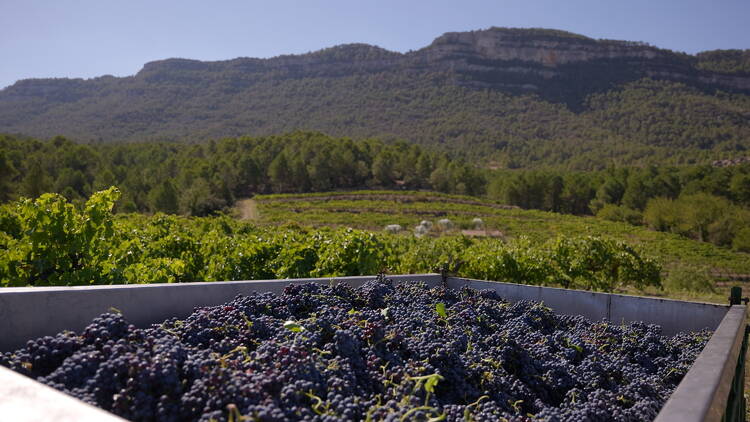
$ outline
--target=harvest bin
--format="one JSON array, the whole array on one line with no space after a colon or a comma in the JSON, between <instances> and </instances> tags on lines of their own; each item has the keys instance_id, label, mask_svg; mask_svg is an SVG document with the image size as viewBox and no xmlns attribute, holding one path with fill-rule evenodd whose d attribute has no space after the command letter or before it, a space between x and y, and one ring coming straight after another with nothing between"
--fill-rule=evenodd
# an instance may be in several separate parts
<instances>
[{"instance_id":1,"label":"harvest bin","mask_svg":"<svg viewBox=\"0 0 750 422\"><path fill-rule=\"evenodd\" d=\"M746 306L741 303L741 292L734 288L730 305L721 305L493 282L442 276L438 274L388 276L396 283L422 281L431 287L443 285L453 289L465 287L493 290L509 301L530 300L541 301L560 314L581 315L593 320L605 319L614 323L641 321L662 326L664 334L671 335L681 331L692 331L708 328L715 332L657 417L658 422L725 421L745 421L744 374L744 358L747 345ZM141 285L11 288L0 289L0 351L10 351L24 346L27 340L68 330L80 331L95 317L115 307L132 323L142 327L174 317L186 317L198 306L218 305L233 299L236 295L259 291L279 293L290 283L347 283L354 287L361 285L375 277L342 277L334 279L327 278ZM0 419L18 421L123 421L117 417L0 366Z\"/></svg>"}]
</instances>

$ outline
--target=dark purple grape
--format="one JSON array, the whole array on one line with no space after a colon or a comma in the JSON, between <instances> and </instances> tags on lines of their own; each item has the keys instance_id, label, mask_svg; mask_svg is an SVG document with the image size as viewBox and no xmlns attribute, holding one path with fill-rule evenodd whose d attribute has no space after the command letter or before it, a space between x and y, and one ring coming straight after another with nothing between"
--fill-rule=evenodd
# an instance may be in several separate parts
<instances>
[{"instance_id":1,"label":"dark purple grape","mask_svg":"<svg viewBox=\"0 0 750 422\"><path fill-rule=\"evenodd\" d=\"M199 308L184 320L171 319L144 329L136 329L119 314L103 314L78 335L67 332L30 341L25 348L0 356L1 364L132 421L278 421L425 420L444 416L449 421L529 420L567 421L590 420L640 421L653 419L706 343L711 333L682 333L672 337L663 336L658 326L637 323L620 326L573 316L559 316L538 302L507 303L491 291L429 289L422 283L395 285L381 278L356 288L310 284L288 286L281 295L261 293L238 297L224 305Z\"/></svg>"}]
</instances>

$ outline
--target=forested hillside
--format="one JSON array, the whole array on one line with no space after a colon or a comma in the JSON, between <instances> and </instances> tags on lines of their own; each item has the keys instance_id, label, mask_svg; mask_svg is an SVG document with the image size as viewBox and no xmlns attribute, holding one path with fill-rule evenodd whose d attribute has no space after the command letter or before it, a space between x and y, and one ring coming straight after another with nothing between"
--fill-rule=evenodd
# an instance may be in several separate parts
<instances>
[{"instance_id":1,"label":"forested hillside","mask_svg":"<svg viewBox=\"0 0 750 422\"><path fill-rule=\"evenodd\" d=\"M488 197L506 205L577 215L594 214L605 219L642 225L750 252L750 162L721 168L708 165L628 167L612 167L601 171L539 170L493 170L483 169L434 149L402 142L386 143L376 140L355 141L312 132L295 132L286 135L234 138L190 144L159 142L81 144L59 137L46 141L0 135L0 202L24 196L34 198L46 192L56 192L77 203L94 192L112 185L120 186L124 196L118 204L118 211L151 213L160 212L201 216L227 211L239 199L262 193L298 193L380 188L408 190L428 190L447 193Z\"/></svg>"},{"instance_id":2,"label":"forested hillside","mask_svg":"<svg viewBox=\"0 0 750 422\"><path fill-rule=\"evenodd\" d=\"M217 62L172 59L149 63L134 76L121 78L23 80L0 92L0 131L44 138L62 135L81 141L197 141L247 135L260 136L302 130L320 131L335 136L377 138L387 142L398 139L438 147L494 167L556 166L571 169L600 169L613 164L682 163L705 163L714 159L745 156L750 145L750 77L747 51L730 50L707 52L693 56L626 41L596 40L563 31L496 29L445 34L423 49L402 54L363 44L344 45L302 55L260 59L241 58Z\"/></svg>"},{"instance_id":3,"label":"forested hillside","mask_svg":"<svg viewBox=\"0 0 750 422\"><path fill-rule=\"evenodd\" d=\"M258 193L326 191L336 189L391 187L426 189L477 195L483 194L486 182L482 171L473 166L440 153L404 143L385 144L376 140L353 141L310 132L297 132L285 135L253 138L236 138L193 144L158 142L81 144L59 137L46 141L0 135L0 202L20 196L36 197L46 192L60 193L70 200L77 201L111 185L120 186L124 196L118 204L118 211L179 213L201 216L216 213L232 206L236 198L248 197Z\"/></svg>"}]
</instances>

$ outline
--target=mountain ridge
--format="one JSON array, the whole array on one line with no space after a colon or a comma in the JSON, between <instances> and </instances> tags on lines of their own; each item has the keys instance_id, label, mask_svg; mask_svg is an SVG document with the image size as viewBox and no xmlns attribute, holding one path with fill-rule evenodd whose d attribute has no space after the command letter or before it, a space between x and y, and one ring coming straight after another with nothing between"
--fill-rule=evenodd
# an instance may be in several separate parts
<instances>
[{"instance_id":1,"label":"mountain ridge","mask_svg":"<svg viewBox=\"0 0 750 422\"><path fill-rule=\"evenodd\" d=\"M347 54L348 61L377 61L367 57L377 53L379 60L412 59L424 59L425 55L433 59L467 51L451 49L450 46L468 45L475 44L474 52L485 53L483 58L509 61L516 60L539 63L549 67L559 64L603 58L619 58L631 56L638 58L653 59L659 56L668 56L697 61L701 56L730 51L738 51L750 58L750 50L706 50L691 55L657 47L644 42L590 38L582 35L566 31L537 28L492 28L482 30L459 32L448 32L434 39L432 43L419 49L403 53L364 43L347 43L299 54L286 54L265 58L259 58L243 56L230 59L208 61L175 57L146 62L140 70L133 75L118 77L103 75L92 78L26 78L4 88L0 92L18 85L27 85L35 81L94 81L113 78L124 79L159 70L208 70L223 66L243 68L253 64L271 66L285 66L303 63L315 64L314 59L341 58L340 52ZM492 41L509 43L513 41L532 42L531 46L508 48L501 53L488 47ZM589 48L585 50L568 48L573 54L560 53L566 46L559 43L562 39ZM729 72L707 71L714 74L726 76L734 75ZM750 71L741 74L750 78ZM523 54L524 49L533 51L528 54ZM743 89L750 89L749 85L743 85ZM319 63L328 61L320 59Z\"/></svg>"},{"instance_id":2,"label":"mountain ridge","mask_svg":"<svg viewBox=\"0 0 750 422\"><path fill-rule=\"evenodd\" d=\"M727 142L750 149L750 136L742 126L750 119L750 50L714 50L693 55L662 49L640 42L595 39L564 31L541 29L493 28L477 31L445 33L423 48L401 53L362 43L344 44L299 55L207 61L175 58L147 62L137 74L125 77L104 76L91 79L25 79L0 91L0 132L46 137L62 134L84 140L206 139L249 134L262 135L303 129L324 131L336 136L371 137L408 140L456 149L477 149L479 155L516 155L547 141L589 143L587 150L619 138L648 148L653 146L631 122L605 132L594 126L612 126L592 103L626 110L610 110L614 116L639 114L638 110L618 101L644 101L671 124L685 125L680 114L695 112L697 137L709 140L692 141L683 127L669 127L667 138L673 145L706 150ZM709 105L714 112L706 117L696 111ZM603 95L617 101L599 101ZM523 120L537 119L536 126Z\"/></svg>"}]
</instances>

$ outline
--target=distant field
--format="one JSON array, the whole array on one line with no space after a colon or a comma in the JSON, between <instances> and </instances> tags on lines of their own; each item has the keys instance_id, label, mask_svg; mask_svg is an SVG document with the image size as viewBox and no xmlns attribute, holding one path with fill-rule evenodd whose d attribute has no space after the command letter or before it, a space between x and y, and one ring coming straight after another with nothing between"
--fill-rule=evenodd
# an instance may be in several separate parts
<instances>
[{"instance_id":1,"label":"distant field","mask_svg":"<svg viewBox=\"0 0 750 422\"><path fill-rule=\"evenodd\" d=\"M387 224L399 224L411 231L422 220L436 221L442 218L449 218L456 226L456 231L473 228L472 220L477 216L484 221L486 230L498 230L503 238L526 236L533 240L542 241L559 235L586 235L609 236L640 246L645 252L660 260L665 267L680 263L705 266L717 271L750 274L750 255L731 251L705 242L699 242L668 233L657 232L623 223L612 222L591 217L582 217L508 207L498 203L473 197L441 194L430 192L382 191L356 191L312 194L260 195L253 198L254 220L258 224L273 225L289 223L316 226L346 226L381 231Z\"/></svg>"}]
</instances>

